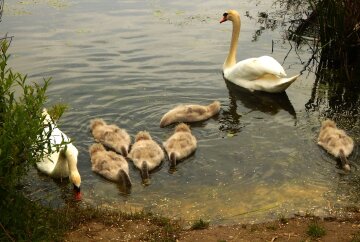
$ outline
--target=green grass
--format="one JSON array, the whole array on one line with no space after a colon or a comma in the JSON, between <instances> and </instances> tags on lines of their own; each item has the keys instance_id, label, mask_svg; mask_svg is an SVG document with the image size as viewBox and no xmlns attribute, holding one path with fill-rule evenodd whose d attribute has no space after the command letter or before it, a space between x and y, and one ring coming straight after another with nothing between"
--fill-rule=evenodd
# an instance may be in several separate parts
<instances>
[{"instance_id":1,"label":"green grass","mask_svg":"<svg viewBox=\"0 0 360 242\"><path fill-rule=\"evenodd\" d=\"M353 237L350 242L360 242L360 232L359 232L355 234L354 233Z\"/></svg>"},{"instance_id":2,"label":"green grass","mask_svg":"<svg viewBox=\"0 0 360 242\"><path fill-rule=\"evenodd\" d=\"M270 225L266 226L266 229L275 231L276 230L278 229L278 226L274 225Z\"/></svg>"},{"instance_id":3,"label":"green grass","mask_svg":"<svg viewBox=\"0 0 360 242\"><path fill-rule=\"evenodd\" d=\"M74 204L64 207L56 209L49 208L29 200L20 192L12 193L8 193L0 189L0 195L2 199L0 201L0 212L1 216L0 225L0 241L64 241L64 237L67 232L75 230L80 227L86 225L87 221L93 221L101 223L108 226L120 226L127 221L143 221L150 222L151 228L141 239L145 241L176 241L182 228L180 222L176 220L171 220L164 217L143 211L130 213L120 211L87 206Z\"/></svg>"},{"instance_id":4,"label":"green grass","mask_svg":"<svg viewBox=\"0 0 360 242\"><path fill-rule=\"evenodd\" d=\"M307 232L307 234L313 238L319 238L325 235L326 233L325 229L317 224L316 222L309 224Z\"/></svg>"},{"instance_id":5,"label":"green grass","mask_svg":"<svg viewBox=\"0 0 360 242\"><path fill-rule=\"evenodd\" d=\"M143 218L138 218L149 221L154 225L157 227L153 229L148 232L143 239L146 241L157 241L168 242L177 241L179 237L179 234L182 228L181 227L180 221L172 220L168 218L150 213L141 212Z\"/></svg>"},{"instance_id":6,"label":"green grass","mask_svg":"<svg viewBox=\"0 0 360 242\"><path fill-rule=\"evenodd\" d=\"M288 219L284 216L286 215L280 214L279 217L279 222L282 224L287 224L288 223Z\"/></svg>"},{"instance_id":7,"label":"green grass","mask_svg":"<svg viewBox=\"0 0 360 242\"><path fill-rule=\"evenodd\" d=\"M2 190L1 188L0 195L2 198L0 202L1 225L0 234L0 241L60 241L65 230L71 225L65 216L59 212L46 208L25 198L21 193L17 192Z\"/></svg>"},{"instance_id":8,"label":"green grass","mask_svg":"<svg viewBox=\"0 0 360 242\"><path fill-rule=\"evenodd\" d=\"M200 219L196 221L192 224L191 228L192 230L196 230L207 229L208 228L210 223L202 220L203 219Z\"/></svg>"}]
</instances>

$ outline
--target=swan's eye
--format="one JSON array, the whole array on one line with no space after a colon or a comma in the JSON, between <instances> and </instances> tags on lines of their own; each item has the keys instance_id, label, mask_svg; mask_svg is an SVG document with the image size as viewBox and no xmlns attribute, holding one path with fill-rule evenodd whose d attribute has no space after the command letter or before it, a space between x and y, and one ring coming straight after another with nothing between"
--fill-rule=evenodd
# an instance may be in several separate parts
<instances>
[{"instance_id":1,"label":"swan's eye","mask_svg":"<svg viewBox=\"0 0 360 242\"><path fill-rule=\"evenodd\" d=\"M227 17L228 15L228 13L225 13L224 12L223 17Z\"/></svg>"}]
</instances>

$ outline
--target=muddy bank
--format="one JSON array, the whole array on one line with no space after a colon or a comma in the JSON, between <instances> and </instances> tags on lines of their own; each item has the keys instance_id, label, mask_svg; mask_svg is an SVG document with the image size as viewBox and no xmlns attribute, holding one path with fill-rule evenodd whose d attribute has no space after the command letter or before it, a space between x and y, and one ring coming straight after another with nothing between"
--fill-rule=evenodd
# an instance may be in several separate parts
<instances>
[{"instance_id":1,"label":"muddy bank","mask_svg":"<svg viewBox=\"0 0 360 242\"><path fill-rule=\"evenodd\" d=\"M164 218L141 216L115 219L112 217L107 222L105 217L88 220L80 224L66 235L65 241L190 241L205 241L209 242L228 241L360 241L360 213L357 209L354 211L348 212L346 216L321 218L312 216L302 216L298 215L290 219L282 218L275 221L257 224L243 224L210 226L204 229L192 229L182 221L169 220Z\"/></svg>"}]
</instances>

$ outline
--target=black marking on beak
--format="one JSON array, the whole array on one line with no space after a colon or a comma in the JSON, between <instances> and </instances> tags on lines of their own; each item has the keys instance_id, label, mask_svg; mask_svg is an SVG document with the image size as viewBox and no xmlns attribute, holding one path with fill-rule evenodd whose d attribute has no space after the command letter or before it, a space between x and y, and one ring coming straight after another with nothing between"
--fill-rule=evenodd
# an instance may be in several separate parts
<instances>
[{"instance_id":1,"label":"black marking on beak","mask_svg":"<svg viewBox=\"0 0 360 242\"><path fill-rule=\"evenodd\" d=\"M80 187L77 187L76 185L72 186L74 187L74 192L75 190L78 194L80 191Z\"/></svg>"}]
</instances>

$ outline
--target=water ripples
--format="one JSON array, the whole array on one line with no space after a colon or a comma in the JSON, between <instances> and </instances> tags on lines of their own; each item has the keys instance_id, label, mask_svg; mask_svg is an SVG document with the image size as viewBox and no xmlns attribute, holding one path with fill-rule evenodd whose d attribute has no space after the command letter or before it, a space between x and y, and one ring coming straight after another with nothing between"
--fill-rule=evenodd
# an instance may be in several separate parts
<instances>
[{"instance_id":1,"label":"water ripples","mask_svg":"<svg viewBox=\"0 0 360 242\"><path fill-rule=\"evenodd\" d=\"M298 207L305 208L313 201L320 206L327 200L321 196L335 186L329 179L337 176L338 170L333 159L317 147L315 138L319 122L304 112L304 102L310 94L310 86L302 85L300 91L289 88L288 95L268 95L249 92L235 87L223 79L221 67L227 53L230 36L229 26L220 30L213 10L203 14L189 9L199 9L192 3L176 3L184 12L173 10L160 17L163 9L171 8L174 3L162 3L167 7L159 6L160 2L150 2L146 8L139 1L113 1L105 4L94 1L85 1L61 12L57 20L50 18L44 22L39 11L34 10L32 24L3 21L16 37L14 44L14 64L19 70L29 74L29 78L40 80L44 77L53 77L48 91L49 105L59 102L66 102L70 107L58 124L74 141L80 152L78 166L82 176L85 201L92 204L107 203L126 206L143 207L191 220L201 218L235 221L244 218L238 214L264 209L263 213L255 213L251 218L266 218L269 211L279 211L279 207L291 210ZM94 174L91 170L88 148L94 141L89 130L89 121L94 118L100 118L126 129L133 138L140 130L148 130L156 141L161 144L173 133L174 125L163 128L159 127L160 119L167 111L180 104L196 103L206 105L215 100L221 101L221 112L207 121L191 124L192 131L198 140L198 149L192 156L179 164L175 173L170 173L167 159L151 177L151 186L142 187L139 172L130 162L130 174L134 185L130 195L123 195L118 187ZM251 20L244 19L244 28L240 45L242 57L262 55L272 48L267 40L256 42L247 42L251 37ZM42 189L48 189L56 204L60 204L68 190L66 184L53 184L51 179L39 175L33 186ZM296 55L290 53L287 59L291 64L297 63ZM280 60L287 51L279 50L274 56ZM360 151L358 145L354 151L355 163ZM210 6L223 6L219 2L209 1Z\"/></svg>"}]
</instances>

